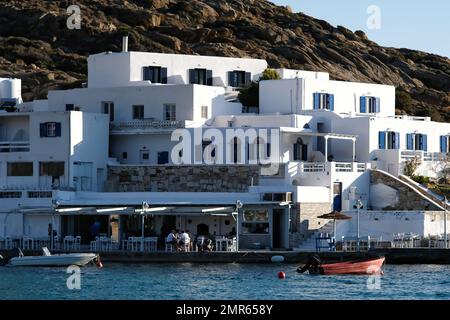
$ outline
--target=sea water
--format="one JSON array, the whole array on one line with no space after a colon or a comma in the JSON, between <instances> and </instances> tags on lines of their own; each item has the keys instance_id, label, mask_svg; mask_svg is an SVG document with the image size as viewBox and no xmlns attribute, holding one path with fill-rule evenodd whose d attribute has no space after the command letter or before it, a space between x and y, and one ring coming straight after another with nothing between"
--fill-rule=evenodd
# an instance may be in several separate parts
<instances>
[{"instance_id":1,"label":"sea water","mask_svg":"<svg viewBox=\"0 0 450 320\"><path fill-rule=\"evenodd\" d=\"M270 299L280 300L343 299L450 299L450 266L438 265L386 265L382 276L378 278L371 278L367 276L316 276L296 273L297 265L281 264L202 264L184 263L170 264L164 263L136 264L105 263L104 268L99 269L94 266L87 266L80 269L78 282L69 277L77 276L76 272L65 268L35 267L0 267L0 299L61 299L65 300L78 299L131 299L135 300L180 299L208 300L213 299L225 300ZM280 270L286 273L286 279L278 279L277 275Z\"/></svg>"}]
</instances>

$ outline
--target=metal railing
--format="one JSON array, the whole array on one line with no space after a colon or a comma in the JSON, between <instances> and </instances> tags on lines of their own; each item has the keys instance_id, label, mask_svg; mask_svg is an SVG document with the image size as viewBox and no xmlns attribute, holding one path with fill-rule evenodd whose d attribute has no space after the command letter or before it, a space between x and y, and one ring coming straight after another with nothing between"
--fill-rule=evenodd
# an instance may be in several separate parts
<instances>
[{"instance_id":1,"label":"metal railing","mask_svg":"<svg viewBox=\"0 0 450 320\"><path fill-rule=\"evenodd\" d=\"M110 124L110 130L134 130L138 129L142 130L149 129L170 129L183 128L184 126L183 121L159 121L152 119L140 119L142 120L137 120L121 122L114 122Z\"/></svg>"},{"instance_id":2,"label":"metal railing","mask_svg":"<svg viewBox=\"0 0 450 320\"><path fill-rule=\"evenodd\" d=\"M420 150L402 150L400 154L401 160L403 161L407 161L416 158L416 157L422 161L428 162L437 161L441 161L445 159L445 155L444 153L436 152L428 152Z\"/></svg>"},{"instance_id":3,"label":"metal railing","mask_svg":"<svg viewBox=\"0 0 450 320\"><path fill-rule=\"evenodd\" d=\"M28 141L1 141L0 144L0 153L19 152L29 152L30 150L30 142Z\"/></svg>"}]
</instances>

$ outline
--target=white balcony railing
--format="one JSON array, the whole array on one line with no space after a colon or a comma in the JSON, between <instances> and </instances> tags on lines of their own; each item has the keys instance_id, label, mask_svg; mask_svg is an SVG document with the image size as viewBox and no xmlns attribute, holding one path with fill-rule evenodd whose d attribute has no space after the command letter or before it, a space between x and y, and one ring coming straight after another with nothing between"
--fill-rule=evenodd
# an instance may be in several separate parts
<instances>
[{"instance_id":1,"label":"white balcony railing","mask_svg":"<svg viewBox=\"0 0 450 320\"><path fill-rule=\"evenodd\" d=\"M29 152L30 150L30 145L29 141L1 141L0 144L0 153L19 152Z\"/></svg>"},{"instance_id":2,"label":"white balcony railing","mask_svg":"<svg viewBox=\"0 0 450 320\"><path fill-rule=\"evenodd\" d=\"M418 150L402 150L400 154L401 160L402 161L407 161L412 159L417 158L422 161L428 162L437 161L441 161L445 159L445 155L444 153L436 152L429 152Z\"/></svg>"},{"instance_id":3,"label":"white balcony railing","mask_svg":"<svg viewBox=\"0 0 450 320\"><path fill-rule=\"evenodd\" d=\"M299 162L291 162L287 167L288 173L290 176L294 176L300 173L310 173L333 172L346 172L353 173L360 172L358 173L364 172L371 166L367 163L335 162L317 163Z\"/></svg>"},{"instance_id":4,"label":"white balcony railing","mask_svg":"<svg viewBox=\"0 0 450 320\"><path fill-rule=\"evenodd\" d=\"M142 120L137 120L121 122L117 122L111 123L110 128L112 130L137 130L158 129L169 129L184 128L184 121L159 121L152 119L140 119Z\"/></svg>"}]
</instances>

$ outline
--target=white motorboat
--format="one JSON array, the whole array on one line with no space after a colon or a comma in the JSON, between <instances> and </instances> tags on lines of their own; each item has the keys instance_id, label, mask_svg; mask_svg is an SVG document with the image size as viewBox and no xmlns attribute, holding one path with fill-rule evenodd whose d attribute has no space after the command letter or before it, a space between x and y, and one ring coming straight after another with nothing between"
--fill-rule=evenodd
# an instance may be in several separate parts
<instances>
[{"instance_id":1,"label":"white motorboat","mask_svg":"<svg viewBox=\"0 0 450 320\"><path fill-rule=\"evenodd\" d=\"M98 255L93 253L80 253L62 254L58 254L52 255L48 249L49 248L43 247L43 256L24 256L22 252L19 249L19 255L10 259L6 265L9 266L67 266L72 265L83 266L93 261L95 262L98 267L102 266Z\"/></svg>"}]
</instances>

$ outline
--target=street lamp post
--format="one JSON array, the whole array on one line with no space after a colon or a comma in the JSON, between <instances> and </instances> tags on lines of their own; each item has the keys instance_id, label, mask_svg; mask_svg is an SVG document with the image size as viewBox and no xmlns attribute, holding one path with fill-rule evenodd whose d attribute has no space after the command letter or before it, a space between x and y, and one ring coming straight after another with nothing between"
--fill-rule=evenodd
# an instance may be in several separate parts
<instances>
[{"instance_id":1,"label":"street lamp post","mask_svg":"<svg viewBox=\"0 0 450 320\"><path fill-rule=\"evenodd\" d=\"M237 200L236 203L236 251L239 251L239 235L240 231L239 224L239 211L243 206L242 202L239 200Z\"/></svg>"},{"instance_id":2,"label":"street lamp post","mask_svg":"<svg viewBox=\"0 0 450 320\"><path fill-rule=\"evenodd\" d=\"M359 253L360 249L360 210L363 206L362 202L358 199L357 202L356 206L357 208L357 250Z\"/></svg>"},{"instance_id":3,"label":"street lamp post","mask_svg":"<svg viewBox=\"0 0 450 320\"><path fill-rule=\"evenodd\" d=\"M142 227L141 230L141 252L145 251L144 250L144 246L145 228L145 210L149 208L149 206L147 202L145 201L142 202L141 220Z\"/></svg>"},{"instance_id":4,"label":"street lamp post","mask_svg":"<svg viewBox=\"0 0 450 320\"><path fill-rule=\"evenodd\" d=\"M448 214L447 207L447 199L445 195L444 198L444 239L445 243L444 247L447 249L448 248L448 244L447 227L447 212Z\"/></svg>"}]
</instances>

